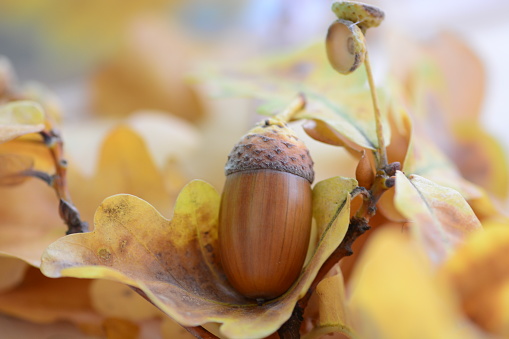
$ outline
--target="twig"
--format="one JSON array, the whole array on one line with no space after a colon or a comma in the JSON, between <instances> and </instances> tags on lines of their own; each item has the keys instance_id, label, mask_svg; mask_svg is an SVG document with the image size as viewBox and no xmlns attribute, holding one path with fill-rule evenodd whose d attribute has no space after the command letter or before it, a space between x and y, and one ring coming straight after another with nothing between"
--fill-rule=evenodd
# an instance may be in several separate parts
<instances>
[{"instance_id":1,"label":"twig","mask_svg":"<svg viewBox=\"0 0 509 339\"><path fill-rule=\"evenodd\" d=\"M378 143L377 154L377 168L385 168L388 164L387 154L385 146L385 142L383 132L382 120L377 94L376 88L373 77L370 63L369 58L369 54L366 50L364 63L365 67L370 88L374 110L376 127L376 131Z\"/></svg>"},{"instance_id":2,"label":"twig","mask_svg":"<svg viewBox=\"0 0 509 339\"><path fill-rule=\"evenodd\" d=\"M53 187L60 201L59 206L59 212L61 217L68 227L66 234L89 232L88 223L81 220L79 212L72 202L71 199L67 184L67 162L64 157L63 146L63 141L59 132L54 129L48 129L40 132L44 140L45 144L48 148L54 161L56 173L49 179L43 175L35 175L35 177L42 179ZM36 174L39 172L33 172Z\"/></svg>"},{"instance_id":3,"label":"twig","mask_svg":"<svg viewBox=\"0 0 509 339\"><path fill-rule=\"evenodd\" d=\"M299 330L303 319L302 315L318 283L321 282L326 275L338 261L345 257L353 254L352 246L356 239L363 234L370 228L367 223L366 219L353 217L350 222L347 232L341 243L322 266L305 295L298 301L290 318L283 325L278 332L280 338L289 339L300 338Z\"/></svg>"}]
</instances>

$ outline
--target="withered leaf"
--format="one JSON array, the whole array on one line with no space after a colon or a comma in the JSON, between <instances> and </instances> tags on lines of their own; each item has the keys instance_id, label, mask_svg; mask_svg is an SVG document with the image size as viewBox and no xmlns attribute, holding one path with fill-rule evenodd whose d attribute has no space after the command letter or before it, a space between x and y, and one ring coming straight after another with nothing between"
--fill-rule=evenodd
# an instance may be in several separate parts
<instances>
[{"instance_id":1,"label":"withered leaf","mask_svg":"<svg viewBox=\"0 0 509 339\"><path fill-rule=\"evenodd\" d=\"M464 198L456 191L450 188L442 186L417 175L411 175L407 178L403 173L398 171L396 175L396 182L394 204L398 211L412 223L410 227L412 232L424 245L431 259L437 263L442 262L445 258L468 234L481 229L481 224Z\"/></svg>"},{"instance_id":2,"label":"withered leaf","mask_svg":"<svg viewBox=\"0 0 509 339\"><path fill-rule=\"evenodd\" d=\"M297 300L305 293L321 265L339 244L344 236L349 222L349 193L356 185L355 180L336 177L319 183L314 190L314 207L319 229L323 231L313 255L298 280L289 291L280 297L261 306L243 297L231 288L225 278L218 255L217 226L220 196L210 185L202 181L193 181L183 189L177 200L172 220L164 219L149 203L130 195L116 195L105 200L95 214L95 230L90 233L70 235L60 239L48 247L43 256L42 272L51 277L63 277L98 278L115 280L141 289L153 303L175 320L187 326L194 326L210 322L222 322L221 332L228 337L250 338L267 336L277 330L289 317Z\"/></svg>"},{"instance_id":3,"label":"withered leaf","mask_svg":"<svg viewBox=\"0 0 509 339\"><path fill-rule=\"evenodd\" d=\"M509 302L507 295L509 288L509 268L505 260L507 254L509 250L509 229L506 223L490 222L485 224L485 231L472 234L441 267L439 273L457 292L463 309L470 318L482 328L492 333L505 337L509 336L509 329L507 325L509 318L508 308Z\"/></svg>"},{"instance_id":4,"label":"withered leaf","mask_svg":"<svg viewBox=\"0 0 509 339\"><path fill-rule=\"evenodd\" d=\"M351 297L348 303L348 309L357 333L363 338L399 339L416 338L477 338L475 329L471 327L467 319L462 315L451 290L436 277L429 259L425 256L419 243L401 234L400 228L384 228L373 234L349 284L351 288Z\"/></svg>"},{"instance_id":5,"label":"withered leaf","mask_svg":"<svg viewBox=\"0 0 509 339\"><path fill-rule=\"evenodd\" d=\"M44 119L45 119L42 107L35 102L29 101L15 101L0 106L0 143L5 142L25 134L37 132L44 129Z\"/></svg>"}]
</instances>

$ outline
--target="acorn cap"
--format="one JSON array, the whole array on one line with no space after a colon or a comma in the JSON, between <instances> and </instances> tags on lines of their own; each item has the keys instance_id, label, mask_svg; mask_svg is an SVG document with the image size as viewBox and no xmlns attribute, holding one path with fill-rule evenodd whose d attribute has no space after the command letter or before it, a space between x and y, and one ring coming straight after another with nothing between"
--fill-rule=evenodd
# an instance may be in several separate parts
<instances>
[{"instance_id":1,"label":"acorn cap","mask_svg":"<svg viewBox=\"0 0 509 339\"><path fill-rule=\"evenodd\" d=\"M234 147L230 153L225 168L226 175L242 171L264 169L268 169L290 173L294 174L303 178L312 183L314 178L313 162L306 146L286 124L279 120L273 119L266 119L258 124L244 136Z\"/></svg>"}]
</instances>

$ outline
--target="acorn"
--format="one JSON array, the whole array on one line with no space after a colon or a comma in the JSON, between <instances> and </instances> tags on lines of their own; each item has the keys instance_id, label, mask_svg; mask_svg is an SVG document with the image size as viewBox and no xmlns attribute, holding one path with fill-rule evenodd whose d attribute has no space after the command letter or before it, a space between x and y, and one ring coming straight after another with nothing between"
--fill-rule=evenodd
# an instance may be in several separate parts
<instances>
[{"instance_id":1,"label":"acorn","mask_svg":"<svg viewBox=\"0 0 509 339\"><path fill-rule=\"evenodd\" d=\"M311 184L314 178L313 163L307 148L291 129L281 120L272 118L261 122L245 135L234 147L229 156L225 167L226 181L222 195L219 218L219 244L222 265L227 278L234 288L245 296L261 302L278 297L288 290L298 277L302 269L309 244L312 216L312 195Z\"/></svg>"}]
</instances>

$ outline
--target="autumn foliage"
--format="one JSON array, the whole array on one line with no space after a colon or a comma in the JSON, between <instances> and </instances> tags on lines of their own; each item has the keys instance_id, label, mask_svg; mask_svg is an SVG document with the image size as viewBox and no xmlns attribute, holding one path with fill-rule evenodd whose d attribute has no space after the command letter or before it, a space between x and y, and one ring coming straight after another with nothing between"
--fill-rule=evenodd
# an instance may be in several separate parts
<instances>
[{"instance_id":1,"label":"autumn foliage","mask_svg":"<svg viewBox=\"0 0 509 339\"><path fill-rule=\"evenodd\" d=\"M232 64L218 61L212 67L189 75L190 65L204 57L204 52L153 17L144 17L130 27L130 37L112 54L104 52L110 36L103 37L100 53L110 56L89 78L91 118L77 128L68 124L55 96L41 86L34 89L17 82L8 60L0 62L0 328L6 328L6 338L48 338L55 334L67 338L191 338L193 334L203 338L270 338L296 333L305 338L503 338L509 336L509 268L505 257L509 249L509 221L507 207L509 176L506 152L480 123L484 68L474 52L455 36L444 32L425 45L398 32L383 32L375 37L388 47L390 71L371 93L365 66L341 76L330 65L324 41L291 51ZM232 146L255 122L269 116L289 123L306 142L314 160L317 179L313 185L311 238L304 266L294 285L275 299L258 301L247 298L234 289L225 276L219 254L218 225L224 162ZM367 10L363 23L344 31L368 35L384 19L380 12L372 23ZM132 13L142 10L134 6L115 22L115 30L123 29ZM375 119L372 96L375 91L382 116ZM341 24L353 19L334 7ZM409 52L401 54L394 44L395 37ZM161 1L155 1L146 7L161 9ZM471 80L461 82L458 71ZM305 101L297 108L291 104L297 100Z\"/></svg>"}]
</instances>

